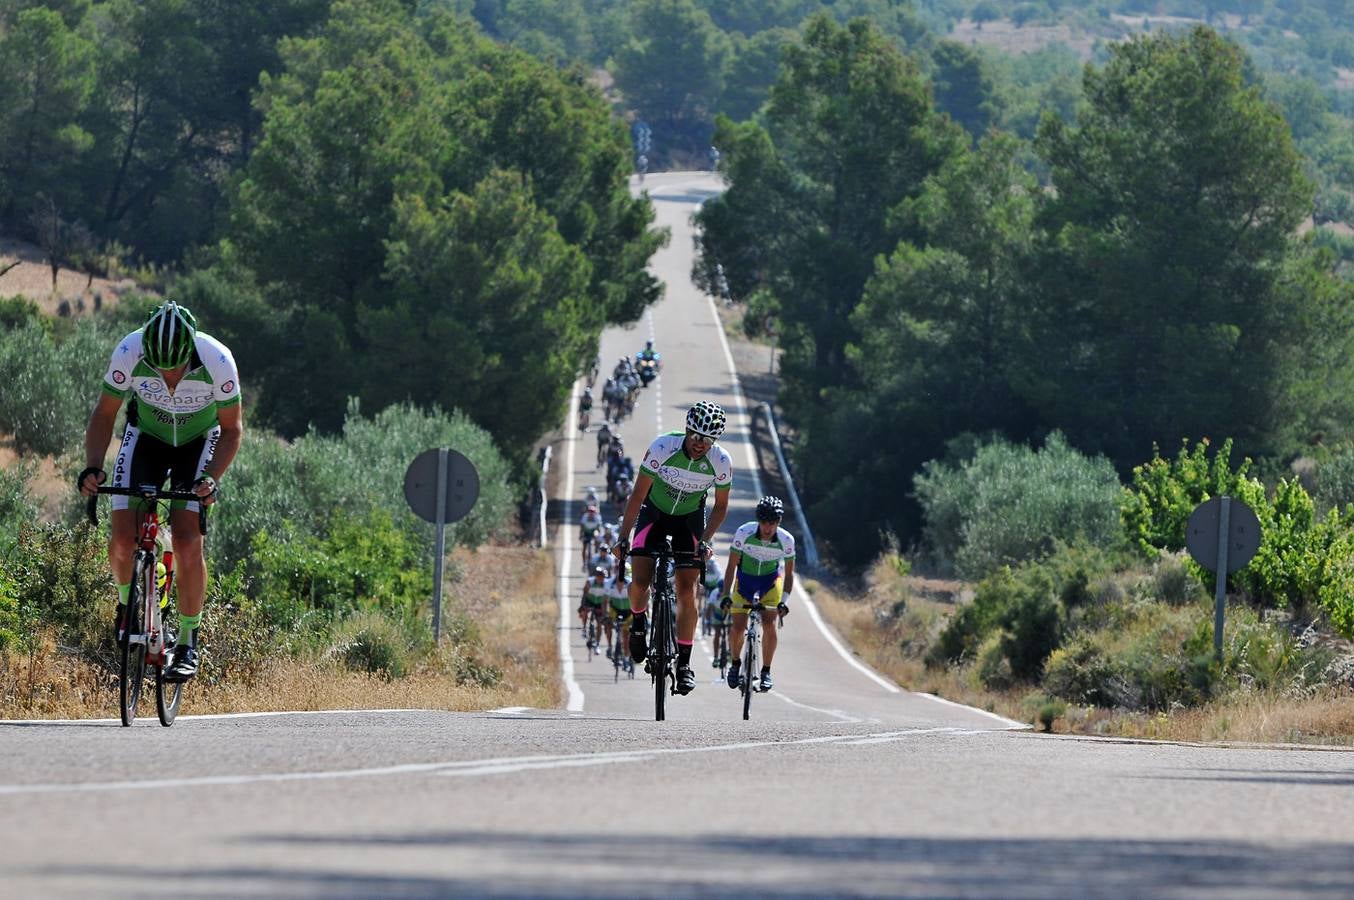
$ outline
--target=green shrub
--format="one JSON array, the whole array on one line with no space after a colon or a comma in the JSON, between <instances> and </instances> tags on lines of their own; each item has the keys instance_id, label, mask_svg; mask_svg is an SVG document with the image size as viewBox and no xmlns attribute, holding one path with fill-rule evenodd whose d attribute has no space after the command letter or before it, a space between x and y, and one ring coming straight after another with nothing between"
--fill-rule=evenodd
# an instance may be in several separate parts
<instances>
[{"instance_id":1,"label":"green shrub","mask_svg":"<svg viewBox=\"0 0 1354 900\"><path fill-rule=\"evenodd\" d=\"M1090 572L1099 573L1108 563L1101 554L1076 548L1060 548L1051 558L1013 570L1004 567L981 581L975 588L974 600L953 614L926 655L926 663L934 667L956 664L977 658L984 642L992 635L1001 631L1001 648L1010 665L1013 677L1022 680L1036 680L1049 653L1060 644L1067 627L1067 616L1062 597L1077 603L1092 603L1093 593L1089 588Z\"/></svg>"},{"instance_id":2,"label":"green shrub","mask_svg":"<svg viewBox=\"0 0 1354 900\"><path fill-rule=\"evenodd\" d=\"M975 666L978 679L989 690L1007 690L1017 682L1002 644L1002 636L994 634L988 637L978 650Z\"/></svg>"},{"instance_id":3,"label":"green shrub","mask_svg":"<svg viewBox=\"0 0 1354 900\"><path fill-rule=\"evenodd\" d=\"M377 611L400 617L412 617L431 600L431 563L408 534L394 527L392 518L384 511L374 509L361 518L342 510L334 510L322 538L298 533L287 521L278 534L260 533L255 536L251 563L258 573L254 591L270 620L283 628L292 627L310 612L319 612L322 618L344 617L361 610Z\"/></svg>"},{"instance_id":4,"label":"green shrub","mask_svg":"<svg viewBox=\"0 0 1354 900\"><path fill-rule=\"evenodd\" d=\"M16 295L8 297L0 297L0 330L9 331L30 324L37 324L50 331L50 319L43 316L36 302L22 295Z\"/></svg>"},{"instance_id":5,"label":"green shrub","mask_svg":"<svg viewBox=\"0 0 1354 900\"><path fill-rule=\"evenodd\" d=\"M1209 440L1205 438L1189 450L1188 441L1184 442L1174 461L1166 462L1156 449L1153 460L1134 468L1132 484L1123 490L1121 497L1122 519L1129 541L1149 559L1156 559L1161 551L1179 551L1184 549L1186 525L1195 508L1206 499L1226 495L1241 498L1258 513L1264 499L1264 489L1261 483L1247 476L1252 463L1247 457L1234 471L1230 464L1232 440L1226 440L1210 461L1208 457Z\"/></svg>"},{"instance_id":6,"label":"green shrub","mask_svg":"<svg viewBox=\"0 0 1354 900\"><path fill-rule=\"evenodd\" d=\"M0 655L23 643L24 636L23 623L21 618L18 586L4 569L0 567Z\"/></svg>"},{"instance_id":7,"label":"green shrub","mask_svg":"<svg viewBox=\"0 0 1354 900\"><path fill-rule=\"evenodd\" d=\"M21 461L12 467L0 469L0 559L5 558L16 543L19 529L24 525L38 521L39 510L29 494L28 487L37 468L31 461Z\"/></svg>"},{"instance_id":8,"label":"green shrub","mask_svg":"<svg viewBox=\"0 0 1354 900\"><path fill-rule=\"evenodd\" d=\"M1122 706L1125 693L1124 679L1107 653L1091 637L1083 635L1076 638L1065 647L1055 650L1048 659L1042 684L1048 693L1074 703L1109 707Z\"/></svg>"},{"instance_id":9,"label":"green shrub","mask_svg":"<svg viewBox=\"0 0 1354 900\"><path fill-rule=\"evenodd\" d=\"M1316 469L1314 499L1322 509L1326 509L1354 504L1354 448L1346 448L1332 455L1330 459L1320 464Z\"/></svg>"},{"instance_id":10,"label":"green shrub","mask_svg":"<svg viewBox=\"0 0 1354 900\"><path fill-rule=\"evenodd\" d=\"M1148 583L1148 588L1153 598L1175 606L1182 606L1195 602L1205 595L1195 567L1191 568L1185 557L1178 553L1162 554L1154 564Z\"/></svg>"},{"instance_id":11,"label":"green shrub","mask_svg":"<svg viewBox=\"0 0 1354 900\"><path fill-rule=\"evenodd\" d=\"M358 612L342 620L334 630L332 653L346 668L355 671L377 674L389 679L402 677L412 671L418 653L420 640L396 618L374 611Z\"/></svg>"},{"instance_id":12,"label":"green shrub","mask_svg":"<svg viewBox=\"0 0 1354 900\"><path fill-rule=\"evenodd\" d=\"M1021 702L1022 707L1030 714L1033 721L1040 726L1044 732L1051 732L1053 724L1066 713L1066 703L1056 698L1049 697L1041 692L1034 692L1025 696Z\"/></svg>"},{"instance_id":13,"label":"green shrub","mask_svg":"<svg viewBox=\"0 0 1354 900\"><path fill-rule=\"evenodd\" d=\"M1045 659L1061 644L1064 632L1065 612L1054 592L1052 582L1045 577L1034 577L1025 581L1022 589L1003 610L997 622L1002 627L1001 648L1010 663L1012 674L1020 680L1037 680L1042 673Z\"/></svg>"},{"instance_id":14,"label":"green shrub","mask_svg":"<svg viewBox=\"0 0 1354 900\"><path fill-rule=\"evenodd\" d=\"M0 333L0 383L5 387L0 393L0 429L11 432L15 448L21 452L55 455L78 447L112 350L112 337L92 320L80 320L67 339L57 342L43 325L30 322Z\"/></svg>"},{"instance_id":15,"label":"green shrub","mask_svg":"<svg viewBox=\"0 0 1354 900\"><path fill-rule=\"evenodd\" d=\"M1004 568L978 583L973 601L959 608L942 629L935 643L927 653L926 664L936 667L958 664L974 658L987 635L996 627L1001 613L1017 589L1015 576L1009 568Z\"/></svg>"},{"instance_id":16,"label":"green shrub","mask_svg":"<svg viewBox=\"0 0 1354 900\"><path fill-rule=\"evenodd\" d=\"M1005 564L1013 565L1049 554L1058 543L1083 543L1109 548L1120 540L1118 504L1120 484L1111 464L1103 458L1088 458L1069 447L1061 434L1054 432L1037 452L999 440L979 448L973 458L955 467L935 462L926 464L914 483L926 519L925 534L933 552L940 561L952 561L957 571L966 577L980 577Z\"/></svg>"},{"instance_id":17,"label":"green shrub","mask_svg":"<svg viewBox=\"0 0 1354 900\"><path fill-rule=\"evenodd\" d=\"M112 607L116 596L106 559L105 533L85 525L72 527L61 524L36 525L31 523L20 528L15 544L5 560L5 567L15 586L19 617L23 634L31 638L47 627L54 629L63 648L69 648L86 660L112 666L112 647L108 638Z\"/></svg>"},{"instance_id":18,"label":"green shrub","mask_svg":"<svg viewBox=\"0 0 1354 900\"><path fill-rule=\"evenodd\" d=\"M1228 461L1230 441L1226 442L1210 463L1205 440L1190 451L1183 447L1173 464L1157 458L1135 469L1133 486L1123 492L1123 520L1132 544L1153 560L1163 551L1180 551L1183 547L1188 517L1203 500L1227 494L1244 501L1256 514L1262 531L1258 552L1245 568L1232 576L1230 582L1260 605L1291 609L1302 617L1321 607L1342 634L1354 637L1354 602L1345 589L1353 584L1346 574L1354 565L1346 559L1354 550L1354 513L1345 516L1337 507L1318 520L1313 501L1297 478L1279 480L1271 500L1260 483L1246 476L1249 459L1233 472ZM1204 586L1212 586L1213 576L1191 562L1186 564Z\"/></svg>"},{"instance_id":19,"label":"green shrub","mask_svg":"<svg viewBox=\"0 0 1354 900\"><path fill-rule=\"evenodd\" d=\"M266 615L261 605L248 595L242 573L239 569L229 572L213 572L209 584L199 636L203 650L202 663L198 680L208 684L231 683L251 687L267 675L270 665L278 655L294 649L287 644L286 637Z\"/></svg>"}]
</instances>

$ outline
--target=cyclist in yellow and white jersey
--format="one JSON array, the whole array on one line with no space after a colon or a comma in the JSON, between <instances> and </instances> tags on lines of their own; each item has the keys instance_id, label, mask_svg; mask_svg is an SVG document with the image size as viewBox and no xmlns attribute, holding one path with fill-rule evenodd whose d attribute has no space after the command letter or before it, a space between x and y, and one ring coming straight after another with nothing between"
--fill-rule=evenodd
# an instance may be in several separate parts
<instances>
[{"instance_id":1,"label":"cyclist in yellow and white jersey","mask_svg":"<svg viewBox=\"0 0 1354 900\"><path fill-rule=\"evenodd\" d=\"M702 400L687 411L685 432L677 431L657 437L646 452L623 514L620 539L613 552L624 561L633 527L635 549L651 550L661 545L663 536L671 536L673 550L698 553L699 561L673 566L678 607L677 626L678 666L676 690L683 695L693 691L697 680L689 662L698 620L696 588L704 560L712 555L709 543L726 516L732 481L732 464L728 453L714 443L723 434L727 420L721 406ZM630 650L633 661L641 663L647 654L647 610L655 566L653 558L633 557L633 577L629 591L632 614ZM713 489L714 509L706 516L706 498Z\"/></svg>"},{"instance_id":2,"label":"cyclist in yellow and white jersey","mask_svg":"<svg viewBox=\"0 0 1354 900\"><path fill-rule=\"evenodd\" d=\"M727 674L727 682L732 689L739 686L741 655L751 601L760 598L763 607L763 667L760 673L760 690L772 690L771 666L778 642L777 624L789 611L783 597L793 591L795 548L793 536L779 525L783 516L783 504L777 497L767 496L760 499L756 509L756 520L745 524L736 531L730 551L724 582L728 591L720 605L732 608L733 621L730 631L731 664Z\"/></svg>"}]
</instances>

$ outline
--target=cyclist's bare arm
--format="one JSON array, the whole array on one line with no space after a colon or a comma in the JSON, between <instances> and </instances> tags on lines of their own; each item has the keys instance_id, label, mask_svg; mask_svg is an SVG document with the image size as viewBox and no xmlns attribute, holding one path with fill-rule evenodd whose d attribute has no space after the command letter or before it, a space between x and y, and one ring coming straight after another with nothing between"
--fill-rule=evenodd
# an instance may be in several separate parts
<instances>
[{"instance_id":1,"label":"cyclist's bare arm","mask_svg":"<svg viewBox=\"0 0 1354 900\"><path fill-rule=\"evenodd\" d=\"M620 530L621 540L628 543L644 499L650 492L653 482L652 476L641 472L636 478L626 505ZM618 542L615 552L616 558L623 558L622 544Z\"/></svg>"},{"instance_id":2,"label":"cyclist's bare arm","mask_svg":"<svg viewBox=\"0 0 1354 900\"><path fill-rule=\"evenodd\" d=\"M88 419L85 440L85 449L86 467L103 469L108 446L111 440L117 416L124 399L102 391ZM81 493L85 496L93 496L97 484L92 475L87 477L81 487Z\"/></svg>"},{"instance_id":3,"label":"cyclist's bare arm","mask_svg":"<svg viewBox=\"0 0 1354 900\"><path fill-rule=\"evenodd\" d=\"M701 539L709 545L727 515L730 490L714 490L715 502Z\"/></svg>"},{"instance_id":4,"label":"cyclist's bare arm","mask_svg":"<svg viewBox=\"0 0 1354 900\"><path fill-rule=\"evenodd\" d=\"M218 481L223 477L236 455L241 445L244 431L242 408L242 404L236 404L218 409L218 424L221 430L217 445L211 460L206 468L206 473Z\"/></svg>"},{"instance_id":5,"label":"cyclist's bare arm","mask_svg":"<svg viewBox=\"0 0 1354 900\"><path fill-rule=\"evenodd\" d=\"M792 594L794 583L794 559L786 559L784 563L785 572L783 580L782 593L787 598Z\"/></svg>"},{"instance_id":6,"label":"cyclist's bare arm","mask_svg":"<svg viewBox=\"0 0 1354 900\"><path fill-rule=\"evenodd\" d=\"M724 577L724 588L723 592L725 596L731 596L733 592L735 574L741 561L742 555L740 551L730 550L728 554L728 560Z\"/></svg>"}]
</instances>

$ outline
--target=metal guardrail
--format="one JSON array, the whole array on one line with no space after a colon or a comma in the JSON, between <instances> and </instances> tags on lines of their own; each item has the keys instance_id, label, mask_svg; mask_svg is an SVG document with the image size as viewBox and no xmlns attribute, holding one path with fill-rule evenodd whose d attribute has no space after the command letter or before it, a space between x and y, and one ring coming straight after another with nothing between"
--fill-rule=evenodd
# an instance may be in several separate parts
<instances>
[{"instance_id":1,"label":"metal guardrail","mask_svg":"<svg viewBox=\"0 0 1354 900\"><path fill-rule=\"evenodd\" d=\"M819 558L814 539L806 518L781 445L772 410L768 403L763 402L759 407L766 418L772 446L795 512L800 532L800 544L803 549L803 560L810 568L818 568Z\"/></svg>"},{"instance_id":2,"label":"metal guardrail","mask_svg":"<svg viewBox=\"0 0 1354 900\"><path fill-rule=\"evenodd\" d=\"M539 488L540 497L539 510L539 546L543 548L548 547L547 528L548 481L549 468L552 455L552 447L548 445L542 449L542 467Z\"/></svg>"}]
</instances>

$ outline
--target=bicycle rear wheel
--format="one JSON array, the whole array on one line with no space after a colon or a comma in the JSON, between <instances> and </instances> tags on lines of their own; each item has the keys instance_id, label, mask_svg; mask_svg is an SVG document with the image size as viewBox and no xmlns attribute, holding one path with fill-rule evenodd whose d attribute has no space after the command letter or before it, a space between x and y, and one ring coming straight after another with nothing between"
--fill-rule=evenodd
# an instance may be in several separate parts
<instances>
[{"instance_id":1,"label":"bicycle rear wheel","mask_svg":"<svg viewBox=\"0 0 1354 900\"><path fill-rule=\"evenodd\" d=\"M135 642L134 637L145 639L144 630L146 596L144 590L148 571L152 577L154 572L149 553L138 551L134 556L132 578L129 591L125 638L120 648L119 692L121 724L125 727L131 725L134 720L145 676L146 664L146 644Z\"/></svg>"}]
</instances>

